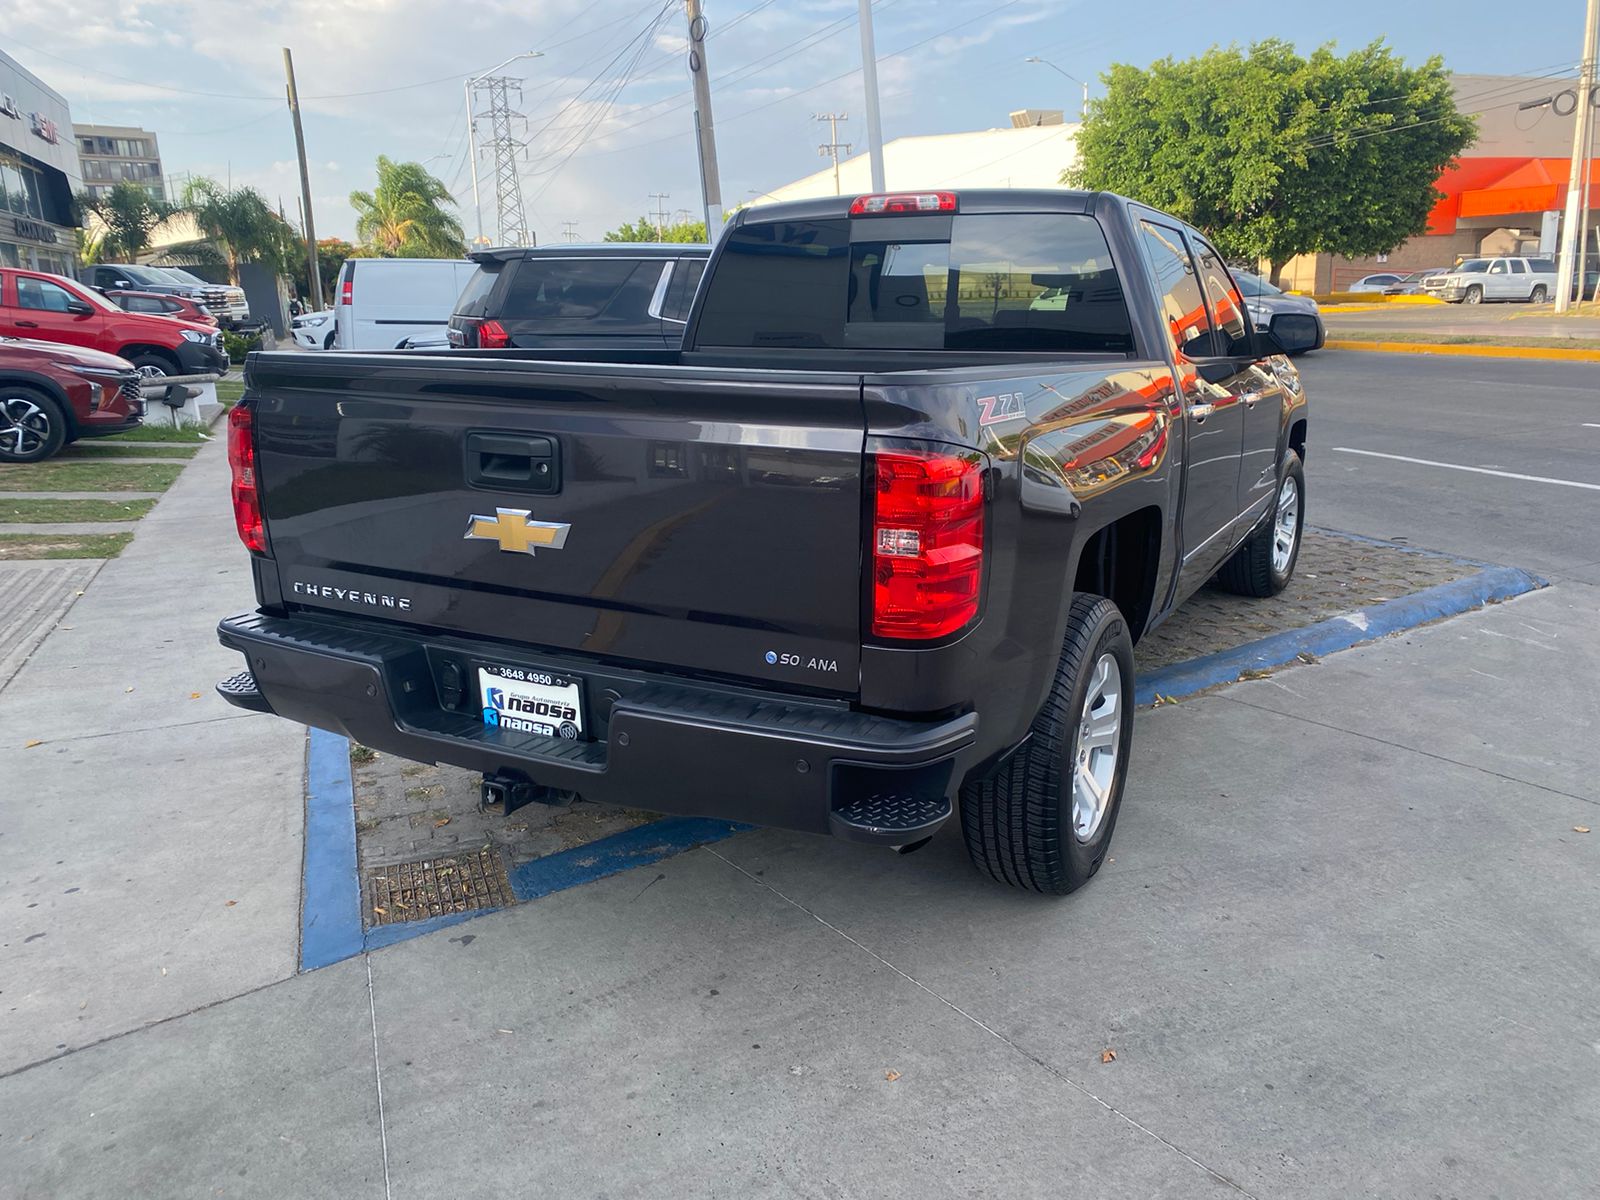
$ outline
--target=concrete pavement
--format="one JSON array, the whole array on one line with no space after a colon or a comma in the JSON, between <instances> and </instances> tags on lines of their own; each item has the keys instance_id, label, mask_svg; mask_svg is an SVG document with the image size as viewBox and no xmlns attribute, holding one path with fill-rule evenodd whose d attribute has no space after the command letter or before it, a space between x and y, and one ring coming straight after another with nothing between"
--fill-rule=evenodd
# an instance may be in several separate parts
<instances>
[{"instance_id":1,"label":"concrete pavement","mask_svg":"<svg viewBox=\"0 0 1600 1200\"><path fill-rule=\"evenodd\" d=\"M212 694L214 681L238 670L237 656L216 645L217 616L253 603L247 557L238 545L227 495L228 467L221 442L208 445L145 519L123 556L104 564L72 609L70 621L52 631L0 693L0 1070L9 1070L286 978L295 971L301 841L304 732L281 721L241 714Z\"/></svg>"},{"instance_id":2,"label":"concrete pavement","mask_svg":"<svg viewBox=\"0 0 1600 1200\"><path fill-rule=\"evenodd\" d=\"M763 830L313 973L0 1079L0 1150L17 1196L111 1196L158 1178L166 1195L372 1195L387 1195L624 1196L663 1188L680 1195L1056 1194L1106 1196L1582 1195L1600 1170L1586 1115L1600 1109L1592 991L1600 962L1600 839L1572 831L1600 818L1591 760L1600 704L1580 683L1600 668L1597 589L1569 584L1199 699L1140 713L1134 773L1111 860L1091 887L1061 902L1013 893L980 880L951 836L910 857ZM1557 685L1527 639L1553 644L1574 683Z\"/></svg>"}]
</instances>

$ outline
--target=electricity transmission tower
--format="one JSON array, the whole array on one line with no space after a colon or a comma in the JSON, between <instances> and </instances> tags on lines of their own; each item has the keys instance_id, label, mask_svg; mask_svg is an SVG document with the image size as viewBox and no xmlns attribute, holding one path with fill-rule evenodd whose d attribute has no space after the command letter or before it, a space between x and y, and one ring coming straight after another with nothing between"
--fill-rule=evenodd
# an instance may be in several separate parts
<instances>
[{"instance_id":1,"label":"electricity transmission tower","mask_svg":"<svg viewBox=\"0 0 1600 1200\"><path fill-rule=\"evenodd\" d=\"M473 115L486 118L490 128L489 146L492 152L494 165L494 184L500 245L529 245L532 240L528 232L517 164L518 151L526 153L526 143L512 134L512 126L515 121L527 122L520 111L522 80L513 77L495 75L476 78L470 82L474 102L480 94L487 97L487 111Z\"/></svg>"},{"instance_id":2,"label":"electricity transmission tower","mask_svg":"<svg viewBox=\"0 0 1600 1200\"><path fill-rule=\"evenodd\" d=\"M658 241L664 241L664 231L668 215L664 207L664 200L671 198L669 193L651 193L648 198L656 202L656 207L652 214L655 220L658 237Z\"/></svg>"},{"instance_id":3,"label":"electricity transmission tower","mask_svg":"<svg viewBox=\"0 0 1600 1200\"><path fill-rule=\"evenodd\" d=\"M827 122L830 127L830 142L818 146L820 156L832 158L836 196L841 190L840 174L841 150L846 154L850 152L852 144L838 142L838 123L849 119L847 113L815 113L812 118L818 122Z\"/></svg>"}]
</instances>

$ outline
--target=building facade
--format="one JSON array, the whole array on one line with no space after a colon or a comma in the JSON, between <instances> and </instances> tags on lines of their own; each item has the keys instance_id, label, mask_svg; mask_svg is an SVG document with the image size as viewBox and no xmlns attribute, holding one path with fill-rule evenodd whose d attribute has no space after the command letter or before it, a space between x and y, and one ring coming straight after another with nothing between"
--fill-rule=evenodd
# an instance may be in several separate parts
<instances>
[{"instance_id":1,"label":"building facade","mask_svg":"<svg viewBox=\"0 0 1600 1200\"><path fill-rule=\"evenodd\" d=\"M0 265L28 267L72 276L76 259L76 215L73 197L82 185L69 108L65 99L0 50Z\"/></svg>"},{"instance_id":2,"label":"building facade","mask_svg":"<svg viewBox=\"0 0 1600 1200\"><path fill-rule=\"evenodd\" d=\"M1386 255L1354 258L1322 253L1299 256L1284 267L1282 287L1316 294L1338 291L1366 275L1387 270L1398 274L1448 267L1463 257L1506 255L1555 255L1567 190L1575 120L1575 79L1455 75L1452 80L1458 110L1477 116L1477 137L1435 183L1442 196L1430 214L1428 231L1401 244ZM1591 163L1591 205L1600 206L1600 161ZM1589 224L1590 270L1594 269L1597 212L1592 206Z\"/></svg>"},{"instance_id":3,"label":"building facade","mask_svg":"<svg viewBox=\"0 0 1600 1200\"><path fill-rule=\"evenodd\" d=\"M139 184L158 202L166 199L164 179L156 134L137 127L78 124L73 127L84 186L93 197L102 199L118 182L129 181Z\"/></svg>"}]
</instances>

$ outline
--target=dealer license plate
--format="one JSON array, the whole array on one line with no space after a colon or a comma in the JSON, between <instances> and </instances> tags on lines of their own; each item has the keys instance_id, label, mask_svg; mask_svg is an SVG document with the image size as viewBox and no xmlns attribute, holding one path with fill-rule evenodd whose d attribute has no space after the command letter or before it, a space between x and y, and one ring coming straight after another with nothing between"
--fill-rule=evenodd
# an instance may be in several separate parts
<instances>
[{"instance_id":1,"label":"dealer license plate","mask_svg":"<svg viewBox=\"0 0 1600 1200\"><path fill-rule=\"evenodd\" d=\"M582 737L584 728L580 686L576 681L548 673L517 668L480 668L478 673L482 716L485 725L514 731L575 740Z\"/></svg>"}]
</instances>

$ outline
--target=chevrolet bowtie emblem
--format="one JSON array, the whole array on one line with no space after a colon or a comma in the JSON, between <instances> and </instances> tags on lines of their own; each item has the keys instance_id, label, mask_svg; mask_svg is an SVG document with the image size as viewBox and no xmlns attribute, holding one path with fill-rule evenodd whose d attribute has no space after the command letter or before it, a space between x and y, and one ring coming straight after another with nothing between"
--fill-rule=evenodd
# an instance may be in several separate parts
<instances>
[{"instance_id":1,"label":"chevrolet bowtie emblem","mask_svg":"<svg viewBox=\"0 0 1600 1200\"><path fill-rule=\"evenodd\" d=\"M523 553L533 556L536 548L560 549L564 547L571 525L531 520L531 511L497 508L494 516L475 515L470 518L464 538L468 540L479 539L497 542L501 551Z\"/></svg>"}]
</instances>

